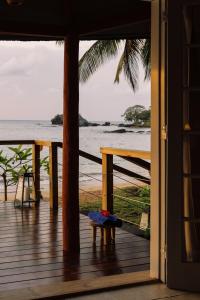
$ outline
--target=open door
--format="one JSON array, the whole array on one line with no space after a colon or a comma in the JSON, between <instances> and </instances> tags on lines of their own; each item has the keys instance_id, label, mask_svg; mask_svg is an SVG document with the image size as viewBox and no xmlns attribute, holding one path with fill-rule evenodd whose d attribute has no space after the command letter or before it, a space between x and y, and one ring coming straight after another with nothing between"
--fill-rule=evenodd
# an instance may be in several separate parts
<instances>
[{"instance_id":1,"label":"open door","mask_svg":"<svg viewBox=\"0 0 200 300\"><path fill-rule=\"evenodd\" d=\"M162 22L162 16L165 10L165 1L157 0L153 0L151 6L152 10L151 19L151 139L152 137L151 144L151 228L150 269L151 277L159 279L166 283L166 128L166 97L165 93L166 87L166 63L165 59L166 55L165 42L166 30L166 26L165 22Z\"/></svg>"},{"instance_id":2,"label":"open door","mask_svg":"<svg viewBox=\"0 0 200 300\"><path fill-rule=\"evenodd\" d=\"M167 215L166 225L167 233L167 285L171 288L194 291L200 291L200 285L199 281L200 275L200 154L200 74L200 0L165 0L166 11L162 20L166 25L167 30L164 38L161 43L165 43L166 55L166 90L167 120L168 134L167 138L166 167L166 193Z\"/></svg>"}]
</instances>

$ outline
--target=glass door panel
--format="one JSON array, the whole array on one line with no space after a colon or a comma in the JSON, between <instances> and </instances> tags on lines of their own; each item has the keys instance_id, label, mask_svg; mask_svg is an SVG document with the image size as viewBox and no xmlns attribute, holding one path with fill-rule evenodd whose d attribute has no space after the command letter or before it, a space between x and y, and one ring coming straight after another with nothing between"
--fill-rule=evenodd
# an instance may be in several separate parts
<instances>
[{"instance_id":1,"label":"glass door panel","mask_svg":"<svg viewBox=\"0 0 200 300\"><path fill-rule=\"evenodd\" d=\"M188 87L188 89L185 88L183 92L183 129L187 131L189 130L194 132L195 131L199 131L200 134L200 91L191 91Z\"/></svg>"},{"instance_id":2,"label":"glass door panel","mask_svg":"<svg viewBox=\"0 0 200 300\"><path fill-rule=\"evenodd\" d=\"M200 67L200 0L193 1L185 0L167 0L168 6L168 37L167 35L168 58L167 62L168 66L168 88L167 92L168 106L168 126L169 130L168 135L168 187L168 204L167 245L168 249L167 256L167 276L168 286L172 288L196 291L200 291L199 279L200 277L200 176L200 77L199 73Z\"/></svg>"},{"instance_id":3,"label":"glass door panel","mask_svg":"<svg viewBox=\"0 0 200 300\"><path fill-rule=\"evenodd\" d=\"M199 190L200 182L200 177L198 178L184 177L184 191L183 224L183 249L182 258L184 262L200 262L200 201L199 203L200 195L200 188Z\"/></svg>"},{"instance_id":4,"label":"glass door panel","mask_svg":"<svg viewBox=\"0 0 200 300\"><path fill-rule=\"evenodd\" d=\"M197 70L200 68L200 6L198 3L194 4L187 4L183 6L183 22L184 26L183 43L183 59L182 63L184 67L183 70L183 201L182 220L183 224L182 229L183 239L182 258L184 262L200 262L200 155L199 157L200 149L200 77Z\"/></svg>"}]
</instances>

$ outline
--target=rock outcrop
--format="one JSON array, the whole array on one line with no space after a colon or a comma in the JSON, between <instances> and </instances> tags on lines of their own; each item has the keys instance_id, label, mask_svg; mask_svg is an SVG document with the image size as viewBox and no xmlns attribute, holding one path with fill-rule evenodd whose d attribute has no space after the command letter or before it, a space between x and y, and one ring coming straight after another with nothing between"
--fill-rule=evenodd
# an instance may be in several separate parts
<instances>
[{"instance_id":1,"label":"rock outcrop","mask_svg":"<svg viewBox=\"0 0 200 300\"><path fill-rule=\"evenodd\" d=\"M51 123L54 125L62 125L63 123L63 115L61 115L57 114L54 118L51 119Z\"/></svg>"},{"instance_id":2,"label":"rock outcrop","mask_svg":"<svg viewBox=\"0 0 200 300\"><path fill-rule=\"evenodd\" d=\"M104 133L121 133L119 134L124 133L132 132L134 131L129 131L125 129L118 129L116 130L108 131L104 131Z\"/></svg>"},{"instance_id":3,"label":"rock outcrop","mask_svg":"<svg viewBox=\"0 0 200 300\"><path fill-rule=\"evenodd\" d=\"M89 126L89 122L85 119L79 114L79 126L81 127L85 127Z\"/></svg>"},{"instance_id":4,"label":"rock outcrop","mask_svg":"<svg viewBox=\"0 0 200 300\"><path fill-rule=\"evenodd\" d=\"M112 124L109 122L105 122L105 123L101 125L103 126L110 126Z\"/></svg>"},{"instance_id":5,"label":"rock outcrop","mask_svg":"<svg viewBox=\"0 0 200 300\"><path fill-rule=\"evenodd\" d=\"M52 124L55 125L63 125L63 115L61 114L57 114L51 121ZM79 126L81 127L85 127L90 126L90 123L79 114Z\"/></svg>"}]
</instances>

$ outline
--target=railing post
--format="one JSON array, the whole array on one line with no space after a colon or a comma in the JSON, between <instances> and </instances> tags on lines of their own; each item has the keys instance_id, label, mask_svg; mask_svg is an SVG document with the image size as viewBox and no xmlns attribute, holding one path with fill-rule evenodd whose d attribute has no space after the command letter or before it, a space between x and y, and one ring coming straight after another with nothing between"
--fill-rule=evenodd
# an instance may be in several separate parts
<instances>
[{"instance_id":1,"label":"railing post","mask_svg":"<svg viewBox=\"0 0 200 300\"><path fill-rule=\"evenodd\" d=\"M34 177L34 182L35 188L34 195L37 202L38 204L39 202L41 197L40 184L40 146L35 144L33 144L32 147L32 165Z\"/></svg>"},{"instance_id":2,"label":"railing post","mask_svg":"<svg viewBox=\"0 0 200 300\"><path fill-rule=\"evenodd\" d=\"M52 142L50 147L49 148L49 173L50 191L50 208L53 209L57 209L58 207L58 166L57 149L57 145L53 142Z\"/></svg>"},{"instance_id":3,"label":"railing post","mask_svg":"<svg viewBox=\"0 0 200 300\"><path fill-rule=\"evenodd\" d=\"M105 154L103 152L102 157L102 208L103 210L107 210L113 213L113 155Z\"/></svg>"}]
</instances>

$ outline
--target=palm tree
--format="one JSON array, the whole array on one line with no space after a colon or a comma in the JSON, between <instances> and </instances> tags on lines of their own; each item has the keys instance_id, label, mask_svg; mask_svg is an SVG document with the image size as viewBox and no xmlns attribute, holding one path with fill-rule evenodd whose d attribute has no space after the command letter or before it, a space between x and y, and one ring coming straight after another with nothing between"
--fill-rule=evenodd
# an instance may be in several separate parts
<instances>
[{"instance_id":1,"label":"palm tree","mask_svg":"<svg viewBox=\"0 0 200 300\"><path fill-rule=\"evenodd\" d=\"M81 82L86 82L95 71L103 64L111 58L115 57L119 52L122 48L121 47L123 44L123 51L118 64L115 77L114 82L119 83L121 73L124 72L124 75L134 91L137 89L138 83L139 67L138 63L141 58L143 64L145 72L145 80L150 79L150 40L144 40L136 39L134 40L100 40L94 43L86 52L82 57L79 62L79 78Z\"/></svg>"}]
</instances>

